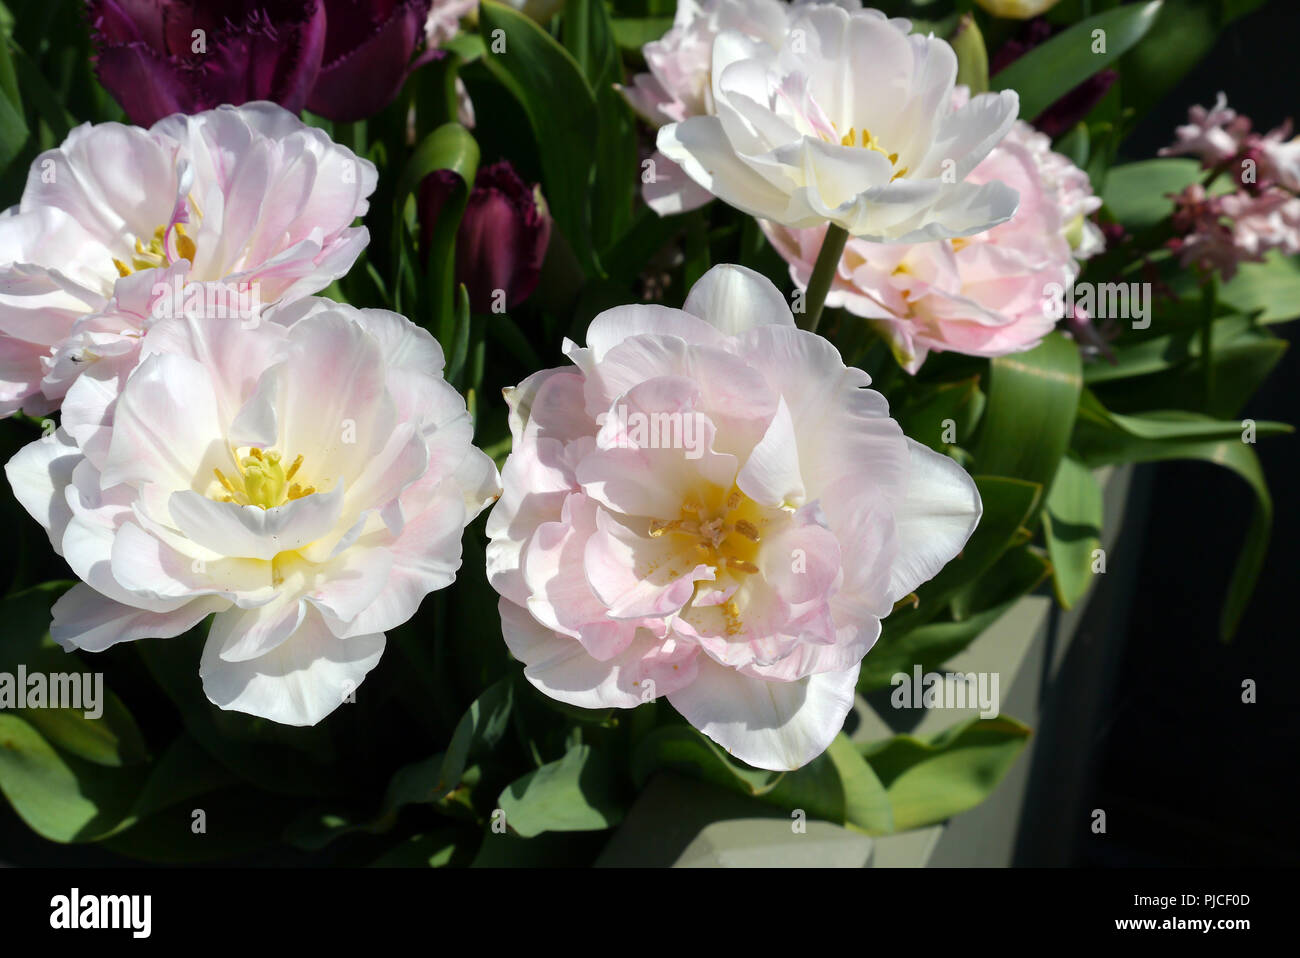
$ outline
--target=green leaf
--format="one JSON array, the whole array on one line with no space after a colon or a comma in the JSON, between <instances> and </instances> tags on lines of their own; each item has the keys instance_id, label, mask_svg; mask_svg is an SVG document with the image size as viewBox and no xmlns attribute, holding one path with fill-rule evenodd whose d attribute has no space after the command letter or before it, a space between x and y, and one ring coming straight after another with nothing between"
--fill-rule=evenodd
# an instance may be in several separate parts
<instances>
[{"instance_id":1,"label":"green leaf","mask_svg":"<svg viewBox=\"0 0 1300 958\"><path fill-rule=\"evenodd\" d=\"M938 823L977 805L987 798L1016 760L1031 735L1029 728L1013 718L1000 715L990 719L973 719L953 727L928 740L906 734L861 747L862 753L885 787L892 806L896 830L903 831Z\"/></svg>"},{"instance_id":2,"label":"green leaf","mask_svg":"<svg viewBox=\"0 0 1300 958\"><path fill-rule=\"evenodd\" d=\"M1194 440L1235 438L1240 442L1243 432L1242 422L1213 419L1202 414L1180 410L1151 410L1140 416L1122 415L1108 410L1091 391L1084 391L1079 406L1079 427L1076 432L1075 445L1082 439L1085 448L1095 448L1099 427L1102 435L1101 446L1105 446L1104 436L1118 436L1121 445L1129 438L1141 440ZM1292 433L1293 427L1285 423L1271 421L1256 421L1256 435L1264 436Z\"/></svg>"},{"instance_id":3,"label":"green leaf","mask_svg":"<svg viewBox=\"0 0 1300 958\"><path fill-rule=\"evenodd\" d=\"M1102 523L1102 493L1099 483L1091 471L1076 459L1066 456L1063 460L1047 496L1043 517L1045 538L1052 565L1053 582L1058 600L1068 610L1085 594L1091 582L1094 550L1099 549Z\"/></svg>"},{"instance_id":4,"label":"green leaf","mask_svg":"<svg viewBox=\"0 0 1300 958\"><path fill-rule=\"evenodd\" d=\"M5 91L0 90L0 173L2 173L23 150L28 140L29 131L23 116L20 102L5 95ZM9 60L7 52L8 48L4 38L0 36L0 83L6 82L5 73L7 68L10 77L12 77L12 65Z\"/></svg>"},{"instance_id":5,"label":"green leaf","mask_svg":"<svg viewBox=\"0 0 1300 958\"><path fill-rule=\"evenodd\" d=\"M626 229L630 222L637 188L638 150L635 121L630 108L614 87L623 81L622 66L605 4L599 0L570 0L565 5L562 35L565 46L574 56L594 92L597 108L595 180L591 196L592 228L597 249L603 253Z\"/></svg>"},{"instance_id":6,"label":"green leaf","mask_svg":"<svg viewBox=\"0 0 1300 958\"><path fill-rule=\"evenodd\" d=\"M1147 229L1169 218L1175 208L1171 197L1202 178L1201 166L1197 161L1184 158L1160 158L1115 165L1109 170L1101 193L1104 205L1111 215L1133 233Z\"/></svg>"},{"instance_id":7,"label":"green leaf","mask_svg":"<svg viewBox=\"0 0 1300 958\"><path fill-rule=\"evenodd\" d=\"M1120 463L1195 459L1215 463L1235 472L1248 483L1257 500L1244 543L1229 584L1220 619L1220 637L1230 640L1252 593L1267 551L1271 530L1273 507L1265 477L1251 445L1243 440L1244 428L1241 423L1220 422L1190 413L1173 412L1153 413L1143 417L1121 416L1108 411L1091 395L1086 392L1072 446L1087 465L1096 466ZM1254 422L1256 436L1293 431L1286 423Z\"/></svg>"},{"instance_id":8,"label":"green leaf","mask_svg":"<svg viewBox=\"0 0 1300 958\"><path fill-rule=\"evenodd\" d=\"M1137 117L1142 117L1179 83L1214 47L1223 32L1218 11L1223 0L1179 0L1167 4L1159 13L1147 37L1123 57L1120 63L1120 72L1127 77L1140 78L1140 82L1126 84L1123 89L1124 106Z\"/></svg>"},{"instance_id":9,"label":"green leaf","mask_svg":"<svg viewBox=\"0 0 1300 958\"><path fill-rule=\"evenodd\" d=\"M492 0L484 0L479 11L480 32L489 48L482 63L524 108L540 151L545 193L554 221L563 232L585 272L597 272L592 248L589 195L596 152L597 109L595 96L577 61L558 43L528 17ZM501 53L493 49L493 36L497 30L506 47Z\"/></svg>"},{"instance_id":10,"label":"green leaf","mask_svg":"<svg viewBox=\"0 0 1300 958\"><path fill-rule=\"evenodd\" d=\"M810 817L835 822L871 834L888 834L894 830L894 821L890 802L883 785L846 736L840 733L826 751L804 767L786 774L762 800L789 809L802 809Z\"/></svg>"},{"instance_id":11,"label":"green leaf","mask_svg":"<svg viewBox=\"0 0 1300 958\"><path fill-rule=\"evenodd\" d=\"M604 756L587 745L576 745L568 750L562 759L542 766L507 786L498 799L498 807L504 811L506 825L518 835L527 838L551 831L569 832L602 830L617 824L622 818L622 810L615 801L613 770Z\"/></svg>"},{"instance_id":12,"label":"green leaf","mask_svg":"<svg viewBox=\"0 0 1300 958\"><path fill-rule=\"evenodd\" d=\"M497 681L476 698L457 725L440 766L434 797L456 788L468 761L492 750L508 728L514 699L514 675L509 675Z\"/></svg>"},{"instance_id":13,"label":"green leaf","mask_svg":"<svg viewBox=\"0 0 1300 958\"><path fill-rule=\"evenodd\" d=\"M9 49L9 40L6 29L0 24L0 96L7 100L17 114L21 117L23 110L23 104L16 74Z\"/></svg>"},{"instance_id":14,"label":"green leaf","mask_svg":"<svg viewBox=\"0 0 1300 958\"><path fill-rule=\"evenodd\" d=\"M612 20L612 29L615 41L622 50L639 51L645 44L661 38L673 25L673 17L644 17L642 18L621 18Z\"/></svg>"},{"instance_id":15,"label":"green leaf","mask_svg":"<svg viewBox=\"0 0 1300 958\"><path fill-rule=\"evenodd\" d=\"M1090 17L1059 33L1010 64L991 78L991 87L996 90L1015 89L1020 95L1020 117L1028 121L1034 119L1066 93L1111 64L1141 39L1151 27L1161 9L1163 0L1152 0L1147 3L1124 6ZM1094 52L1096 30L1104 30L1104 52Z\"/></svg>"},{"instance_id":16,"label":"green leaf","mask_svg":"<svg viewBox=\"0 0 1300 958\"><path fill-rule=\"evenodd\" d=\"M1263 263L1243 263L1233 280L1220 285L1219 298L1222 303L1243 313L1259 313L1258 321L1265 324L1288 321L1300 317L1300 264L1295 257L1287 257L1273 250Z\"/></svg>"},{"instance_id":17,"label":"green leaf","mask_svg":"<svg viewBox=\"0 0 1300 958\"><path fill-rule=\"evenodd\" d=\"M447 354L451 352L456 321L455 302L455 242L464 208L475 179L479 160L479 147L470 132L458 123L447 123L437 128L421 141L399 175L394 196L392 249L399 274L392 286L398 296L404 288L409 291L416 277L426 276L426 301L432 308L433 329ZM450 170L459 177L451 194L446 198L431 231L428 248L412 253L411 233L416 225L416 194L425 177L438 170ZM411 309L415 304L398 299L398 306Z\"/></svg>"},{"instance_id":18,"label":"green leaf","mask_svg":"<svg viewBox=\"0 0 1300 958\"><path fill-rule=\"evenodd\" d=\"M462 837L455 828L447 828L432 833L412 835L370 863L370 867L418 867L438 868L450 864L458 851Z\"/></svg>"},{"instance_id":19,"label":"green leaf","mask_svg":"<svg viewBox=\"0 0 1300 958\"><path fill-rule=\"evenodd\" d=\"M27 720L9 712L0 712L0 790L27 825L45 838L62 843L94 841L121 829L129 820L130 807L141 784L141 766L111 769L62 754L49 744Z\"/></svg>"},{"instance_id":20,"label":"green leaf","mask_svg":"<svg viewBox=\"0 0 1300 958\"><path fill-rule=\"evenodd\" d=\"M71 678L80 686L83 704L89 705L88 696L95 693L94 685L99 684L101 716L88 719L86 709L49 707L49 700L42 707L17 709L14 714L20 715L48 741L71 754L99 765L116 766L136 764L148 760L148 751L137 724L119 698L103 684L103 672L88 668L78 655L61 650L49 637L50 605L66 587L66 583L47 583L0 600L0 616L6 624L6 640L0 644L0 671L16 677L20 666L24 668L28 677L38 673L45 676L44 683L48 689L56 676Z\"/></svg>"},{"instance_id":21,"label":"green leaf","mask_svg":"<svg viewBox=\"0 0 1300 958\"><path fill-rule=\"evenodd\" d=\"M1153 407L1169 405L1187 408L1203 408L1209 416L1225 419L1235 417L1272 371L1288 348L1288 343L1256 328L1236 337L1232 342L1219 342L1218 333L1222 325L1220 321L1215 323L1215 337L1211 359L1214 388L1207 405L1204 364L1200 361L1201 345L1198 336L1192 350L1198 358L1188 358L1154 374L1121 382L1098 384L1096 395L1117 410L1145 412Z\"/></svg>"},{"instance_id":22,"label":"green leaf","mask_svg":"<svg viewBox=\"0 0 1300 958\"><path fill-rule=\"evenodd\" d=\"M1162 336L1150 336L1116 345L1114 349L1114 362L1095 362L1084 365L1084 383L1090 387L1096 384L1150 375L1168 370L1188 360L1199 357L1201 352L1200 330L1190 326ZM1249 317L1235 314L1216 318L1214 328L1214 342L1216 350L1226 346L1251 333L1256 326Z\"/></svg>"},{"instance_id":23,"label":"green leaf","mask_svg":"<svg viewBox=\"0 0 1300 958\"><path fill-rule=\"evenodd\" d=\"M955 443L962 443L972 434L984 409L985 397L979 387L980 376L973 376L923 389L906 403L892 412L907 436L942 453L951 444L944 441L947 424L950 420L954 428L950 434Z\"/></svg>"},{"instance_id":24,"label":"green leaf","mask_svg":"<svg viewBox=\"0 0 1300 958\"><path fill-rule=\"evenodd\" d=\"M745 795L760 796L767 794L780 780L784 773L755 769L739 764L702 733L689 725L668 725L653 730L639 743L632 757L631 775L638 788L642 788L653 772L665 768L682 771L696 778Z\"/></svg>"},{"instance_id":25,"label":"green leaf","mask_svg":"<svg viewBox=\"0 0 1300 958\"><path fill-rule=\"evenodd\" d=\"M894 639L883 637L863 661L859 687L864 693L889 686L897 673L911 674L918 665L924 673L936 669L965 649L1014 605L1021 597L1034 589L1051 572L1047 561L1026 545L1006 551L976 582L969 585L954 597L953 606L961 605L961 615L919 626Z\"/></svg>"},{"instance_id":26,"label":"green leaf","mask_svg":"<svg viewBox=\"0 0 1300 958\"><path fill-rule=\"evenodd\" d=\"M1082 364L1076 344L1058 333L1052 333L1032 350L991 359L987 403L974 456L980 473L1013 477L1031 481L1049 488L1069 441L1082 384Z\"/></svg>"}]
</instances>

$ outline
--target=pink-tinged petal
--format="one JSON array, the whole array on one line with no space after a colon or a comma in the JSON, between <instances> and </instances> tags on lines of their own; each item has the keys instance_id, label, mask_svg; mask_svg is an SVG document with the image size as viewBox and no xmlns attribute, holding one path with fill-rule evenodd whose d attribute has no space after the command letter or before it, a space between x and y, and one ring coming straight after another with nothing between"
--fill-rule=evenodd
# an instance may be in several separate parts
<instances>
[{"instance_id":1,"label":"pink-tinged petal","mask_svg":"<svg viewBox=\"0 0 1300 958\"><path fill-rule=\"evenodd\" d=\"M275 649L284 642L301 626L307 613L307 606L298 595L282 589L270 602L250 608L233 607L215 617L209 630L207 644L216 647L218 656L223 662L240 663L260 658Z\"/></svg>"},{"instance_id":2,"label":"pink-tinged petal","mask_svg":"<svg viewBox=\"0 0 1300 958\"><path fill-rule=\"evenodd\" d=\"M737 462L735 455L714 452L711 447L713 439L711 424L704 421L695 449L655 448L614 448L594 450L582 459L577 468L577 477L585 493L612 511L627 516L672 519L679 517L683 502L705 484L729 489L736 474Z\"/></svg>"},{"instance_id":3,"label":"pink-tinged petal","mask_svg":"<svg viewBox=\"0 0 1300 958\"><path fill-rule=\"evenodd\" d=\"M304 597L322 612L327 624L336 635L362 634L362 630L350 628L350 624L367 610L384 590L394 563L394 557L390 549L369 547L363 542L360 547L347 549L330 562L315 567L306 572L309 585Z\"/></svg>"},{"instance_id":4,"label":"pink-tinged petal","mask_svg":"<svg viewBox=\"0 0 1300 958\"><path fill-rule=\"evenodd\" d=\"M46 530L57 552L60 547L64 532L72 516L66 497L66 491L72 480L73 471L80 460L75 442L60 428L50 435L29 443L18 451L5 466L5 474L16 499Z\"/></svg>"},{"instance_id":5,"label":"pink-tinged petal","mask_svg":"<svg viewBox=\"0 0 1300 958\"><path fill-rule=\"evenodd\" d=\"M270 509L230 502L220 502L189 490L173 493L168 504L170 517L176 528L194 542L223 556L270 560L280 553L301 549L327 534L336 527L342 508L345 489L340 485L327 492L311 494Z\"/></svg>"},{"instance_id":6,"label":"pink-tinged petal","mask_svg":"<svg viewBox=\"0 0 1300 958\"><path fill-rule=\"evenodd\" d=\"M391 562L383 589L365 607L346 622L329 622L331 629L342 638L393 629L410 619L428 594L449 585L454 581L462 560L462 537L467 517L453 483L448 482L441 487L439 495L429 508L408 520L399 538L387 550Z\"/></svg>"},{"instance_id":7,"label":"pink-tinged petal","mask_svg":"<svg viewBox=\"0 0 1300 958\"><path fill-rule=\"evenodd\" d=\"M272 571L268 563L253 560L231 559L205 553L199 557L180 551L175 545L193 545L173 535L167 541L136 523L127 521L118 528L112 542L110 560L112 577L125 589L140 596L161 600L186 599L209 594L219 594L229 599L255 597L259 600L269 597L272 584Z\"/></svg>"},{"instance_id":8,"label":"pink-tinged petal","mask_svg":"<svg viewBox=\"0 0 1300 958\"><path fill-rule=\"evenodd\" d=\"M518 442L523 442L526 436L535 439L555 439L566 443L595 433L595 419L585 410L585 381L583 376L562 369L547 372L555 373L542 380L532 376L516 390L506 390L505 394L512 410L512 419L518 419L520 424ZM535 387L525 401L525 390L535 383Z\"/></svg>"},{"instance_id":9,"label":"pink-tinged petal","mask_svg":"<svg viewBox=\"0 0 1300 958\"><path fill-rule=\"evenodd\" d=\"M692 643L669 638L660 645L644 653L637 664L639 682L637 687L641 689L643 700L648 693L654 698L669 696L692 683L697 675L701 649Z\"/></svg>"},{"instance_id":10,"label":"pink-tinged petal","mask_svg":"<svg viewBox=\"0 0 1300 958\"><path fill-rule=\"evenodd\" d=\"M54 406L40 393L40 386L44 373L43 359L49 352L48 348L0 335L0 417L6 417L25 407L32 416L42 414Z\"/></svg>"},{"instance_id":11,"label":"pink-tinged petal","mask_svg":"<svg viewBox=\"0 0 1300 958\"><path fill-rule=\"evenodd\" d=\"M500 475L492 459L476 447L471 447L453 477L455 483L461 489L466 510L466 522L472 521L486 508L499 498L503 489Z\"/></svg>"},{"instance_id":12,"label":"pink-tinged petal","mask_svg":"<svg viewBox=\"0 0 1300 958\"><path fill-rule=\"evenodd\" d=\"M683 412L686 403L714 421L728 451L741 454L757 441L774 411L776 395L768 388L761 374L739 357L721 348L689 344L674 336L635 335L609 350L604 360L588 375L585 387L587 411L595 418L602 413L617 413L619 405L644 405L643 412ZM692 383L690 390L680 389L678 403L652 402L652 397L637 398L636 391L649 381L663 378L684 379Z\"/></svg>"},{"instance_id":13,"label":"pink-tinged petal","mask_svg":"<svg viewBox=\"0 0 1300 958\"><path fill-rule=\"evenodd\" d=\"M190 601L187 597L165 599L129 591L112 574L112 551L117 531L132 515L130 487L117 486L104 491L101 487L99 474L89 462L83 460L73 469L72 482L64 492L73 514L64 531L59 550L77 576L108 599L155 613L168 613L176 610Z\"/></svg>"},{"instance_id":14,"label":"pink-tinged petal","mask_svg":"<svg viewBox=\"0 0 1300 958\"><path fill-rule=\"evenodd\" d=\"M730 754L755 767L781 771L797 769L822 753L840 731L852 704L859 669L857 665L840 672L821 673L792 682L774 682L750 677L702 658L695 681L669 695L669 701L691 723Z\"/></svg>"},{"instance_id":15,"label":"pink-tinged petal","mask_svg":"<svg viewBox=\"0 0 1300 958\"><path fill-rule=\"evenodd\" d=\"M587 348L592 362L602 362L608 351L630 337L645 334L676 337L688 343L721 347L725 347L725 338L721 332L696 317L681 311L655 305L627 305L613 308L600 313L592 320L587 333Z\"/></svg>"},{"instance_id":16,"label":"pink-tinged petal","mask_svg":"<svg viewBox=\"0 0 1300 958\"><path fill-rule=\"evenodd\" d=\"M1019 103L1018 94L1013 90L1004 90L999 92L982 94L974 97L965 105L949 114L944 120L927 159L928 163L917 172L923 176L940 176L943 172L942 159L951 158L955 161L951 168L957 181L964 180L968 175L1008 133L1018 114Z\"/></svg>"},{"instance_id":17,"label":"pink-tinged petal","mask_svg":"<svg viewBox=\"0 0 1300 958\"><path fill-rule=\"evenodd\" d=\"M559 521L540 524L530 543L524 559L523 574L528 593L527 608L536 619L547 627L579 640L596 659L605 661L624 651L631 642L636 631L636 623L612 621L607 607L594 593L585 573L584 556L588 543L597 530L597 504L580 492L567 496Z\"/></svg>"},{"instance_id":18,"label":"pink-tinged petal","mask_svg":"<svg viewBox=\"0 0 1300 958\"><path fill-rule=\"evenodd\" d=\"M953 460L909 439L907 443L911 459L911 467L905 499L896 512L898 553L892 567L891 600L897 601L931 578L960 551L978 524L982 513L982 502L972 478Z\"/></svg>"},{"instance_id":19,"label":"pink-tinged petal","mask_svg":"<svg viewBox=\"0 0 1300 958\"><path fill-rule=\"evenodd\" d=\"M771 507L798 507L805 502L806 493L800 469L799 441L788 406L782 398L764 436L754 448L737 475L736 484L748 497L761 505Z\"/></svg>"},{"instance_id":20,"label":"pink-tinged petal","mask_svg":"<svg viewBox=\"0 0 1300 958\"><path fill-rule=\"evenodd\" d=\"M362 635L346 639L336 638L326 626L319 612L310 610L294 633L262 657L235 663L221 659L217 644L211 639L205 644L200 669L204 690L210 701L220 708L243 712L287 725L306 726L318 723L356 692L365 677L379 662L386 644L383 634Z\"/></svg>"},{"instance_id":21,"label":"pink-tinged petal","mask_svg":"<svg viewBox=\"0 0 1300 958\"><path fill-rule=\"evenodd\" d=\"M860 370L845 366L836 349L824 338L802 331L766 325L739 336L736 347L752 365L763 372L770 387L786 400L799 443L800 469L810 498L821 498L823 492L844 477L854 476L862 488L872 489L889 503L902 501L909 462L901 427L888 416L888 404L879 393L865 388L871 379Z\"/></svg>"},{"instance_id":22,"label":"pink-tinged petal","mask_svg":"<svg viewBox=\"0 0 1300 958\"><path fill-rule=\"evenodd\" d=\"M185 356L156 354L145 359L132 375L118 400L108 457L102 475L106 487L122 483L153 484L168 492L207 485L213 469L227 460L229 455L220 445L222 431L216 391L205 366Z\"/></svg>"},{"instance_id":23,"label":"pink-tinged petal","mask_svg":"<svg viewBox=\"0 0 1300 958\"><path fill-rule=\"evenodd\" d=\"M487 547L487 573L493 587L520 605L526 604L528 594L521 572L521 553L528 539L540 523L558 518L566 495L579 489L563 444L554 439L542 439L515 448L502 469L502 496L489 516L486 529L490 541ZM594 438L586 443L589 448L594 446Z\"/></svg>"},{"instance_id":24,"label":"pink-tinged petal","mask_svg":"<svg viewBox=\"0 0 1300 958\"><path fill-rule=\"evenodd\" d=\"M418 435L412 423L405 422L398 425L387 438L384 447L367 461L357 480L349 487L342 515L342 522L348 525L364 511L382 509L394 503L406 488L426 474L430 466L430 451L423 437ZM472 428L468 434L455 434L455 446L461 456L472 438ZM400 535L400 509L392 515L398 525L391 531Z\"/></svg>"},{"instance_id":25,"label":"pink-tinged petal","mask_svg":"<svg viewBox=\"0 0 1300 958\"><path fill-rule=\"evenodd\" d=\"M712 268L701 277L692 288L683 306L683 311L704 320L728 336L734 336L756 326L771 324L790 327L795 326L790 307L779 290L762 274L738 265L722 264Z\"/></svg>"},{"instance_id":26,"label":"pink-tinged petal","mask_svg":"<svg viewBox=\"0 0 1300 958\"><path fill-rule=\"evenodd\" d=\"M340 310L314 315L295 324L290 331L290 351L285 363L285 388L281 400L281 448L290 454L311 455L311 462L304 462L303 477L318 488L331 488L335 483L356 478L366 458L381 449L394 423L395 410L385 388L385 372L378 342Z\"/></svg>"},{"instance_id":27,"label":"pink-tinged petal","mask_svg":"<svg viewBox=\"0 0 1300 958\"><path fill-rule=\"evenodd\" d=\"M69 387L61 406L61 427L74 440L80 451L98 469L102 469L107 462L117 398L134 363L128 359L121 362L96 362L75 379Z\"/></svg>"},{"instance_id":28,"label":"pink-tinged petal","mask_svg":"<svg viewBox=\"0 0 1300 958\"><path fill-rule=\"evenodd\" d=\"M255 393L263 373L283 356L286 348L286 336L282 330L269 324L265 329L259 328L256 335L232 335L232 320L186 315L159 321L149 328L142 343L142 359L156 353L188 357L203 367L214 384L223 423L229 423Z\"/></svg>"},{"instance_id":29,"label":"pink-tinged petal","mask_svg":"<svg viewBox=\"0 0 1300 958\"><path fill-rule=\"evenodd\" d=\"M583 556L585 576L595 595L606 608L610 617L617 619L659 618L678 612L693 595L695 582L714 579L714 571L706 564L695 562L696 557L669 536L653 538L636 534L603 511L596 514L596 531L586 540Z\"/></svg>"},{"instance_id":30,"label":"pink-tinged petal","mask_svg":"<svg viewBox=\"0 0 1300 958\"><path fill-rule=\"evenodd\" d=\"M103 651L119 643L147 638L170 638L184 633L199 623L210 613L219 611L229 605L229 601L215 596L199 598L167 613L151 612L113 601L83 583L78 583L56 601L52 609L51 638L66 650L77 649L93 652Z\"/></svg>"},{"instance_id":31,"label":"pink-tinged petal","mask_svg":"<svg viewBox=\"0 0 1300 958\"><path fill-rule=\"evenodd\" d=\"M542 625L523 608L502 597L499 603L503 636L512 654L525 664L524 677L545 694L562 702L584 708L633 708L643 702L641 656L650 650L649 643L637 641L620 655L603 662L593 658L578 640L558 634Z\"/></svg>"},{"instance_id":32,"label":"pink-tinged petal","mask_svg":"<svg viewBox=\"0 0 1300 958\"><path fill-rule=\"evenodd\" d=\"M677 164L657 150L650 159L653 164L653 175L648 181L643 178L642 197L646 204L661 217L676 215L703 207L714 199L713 194L698 184Z\"/></svg>"},{"instance_id":33,"label":"pink-tinged petal","mask_svg":"<svg viewBox=\"0 0 1300 958\"><path fill-rule=\"evenodd\" d=\"M801 508L775 535L764 538L758 561L765 582L782 596L793 608L798 609L810 603L824 603L839 585L841 572L841 545L835 534L826 527L826 521L819 506L814 503Z\"/></svg>"},{"instance_id":34,"label":"pink-tinged petal","mask_svg":"<svg viewBox=\"0 0 1300 958\"><path fill-rule=\"evenodd\" d=\"M59 147L39 155L31 167L23 197L22 210L53 206L66 212L94 236L110 243L115 238L121 253L130 254L131 244L127 236L151 237L157 225L169 223L179 181L177 158L178 144L169 138L137 127L114 123L84 124L74 129Z\"/></svg>"},{"instance_id":35,"label":"pink-tinged petal","mask_svg":"<svg viewBox=\"0 0 1300 958\"><path fill-rule=\"evenodd\" d=\"M675 162L699 185L728 204L752 216L774 219L780 222L787 221L792 197L757 172L738 155L718 116L693 117L661 128L657 137L658 150Z\"/></svg>"}]
</instances>

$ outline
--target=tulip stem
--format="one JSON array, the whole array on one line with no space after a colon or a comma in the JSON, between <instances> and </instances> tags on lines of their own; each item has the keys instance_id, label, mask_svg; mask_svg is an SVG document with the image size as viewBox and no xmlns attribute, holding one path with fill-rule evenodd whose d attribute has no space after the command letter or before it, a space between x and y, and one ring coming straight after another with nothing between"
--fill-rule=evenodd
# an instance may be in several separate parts
<instances>
[{"instance_id":1,"label":"tulip stem","mask_svg":"<svg viewBox=\"0 0 1300 958\"><path fill-rule=\"evenodd\" d=\"M811 332L816 332L819 324L825 300L838 267L848 236L847 230L831 222L828 227L812 273L807 286L804 307L804 321L799 325Z\"/></svg>"}]
</instances>

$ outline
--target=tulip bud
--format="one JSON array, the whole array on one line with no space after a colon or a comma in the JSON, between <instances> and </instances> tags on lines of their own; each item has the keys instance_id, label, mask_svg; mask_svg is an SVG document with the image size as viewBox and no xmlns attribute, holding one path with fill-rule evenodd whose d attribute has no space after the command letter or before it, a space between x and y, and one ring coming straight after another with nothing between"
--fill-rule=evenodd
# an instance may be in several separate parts
<instances>
[{"instance_id":1,"label":"tulip bud","mask_svg":"<svg viewBox=\"0 0 1300 958\"><path fill-rule=\"evenodd\" d=\"M466 286L473 312L484 313L512 308L526 300L536 287L550 237L551 220L539 187L529 187L505 160L479 169L457 232L455 256L455 281ZM438 171L426 177L420 188L419 203L422 244L426 248L438 215L455 182L452 171Z\"/></svg>"},{"instance_id":2,"label":"tulip bud","mask_svg":"<svg viewBox=\"0 0 1300 958\"><path fill-rule=\"evenodd\" d=\"M1027 19L1040 15L1055 5L1059 0L977 0L978 4L986 11L994 16L1009 19Z\"/></svg>"}]
</instances>

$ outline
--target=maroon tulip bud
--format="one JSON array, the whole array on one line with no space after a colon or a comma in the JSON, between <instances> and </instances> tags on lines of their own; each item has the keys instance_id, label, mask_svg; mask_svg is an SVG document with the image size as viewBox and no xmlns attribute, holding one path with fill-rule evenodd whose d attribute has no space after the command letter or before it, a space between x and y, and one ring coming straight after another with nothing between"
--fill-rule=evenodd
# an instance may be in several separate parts
<instances>
[{"instance_id":1,"label":"maroon tulip bud","mask_svg":"<svg viewBox=\"0 0 1300 958\"><path fill-rule=\"evenodd\" d=\"M472 310L477 313L498 312L523 303L536 287L550 238L551 220L539 187L529 187L505 160L479 169L457 232L455 256L455 281L466 286ZM426 177L420 187L419 206L422 245L427 249L434 222L457 180L451 171L438 171Z\"/></svg>"}]
</instances>

